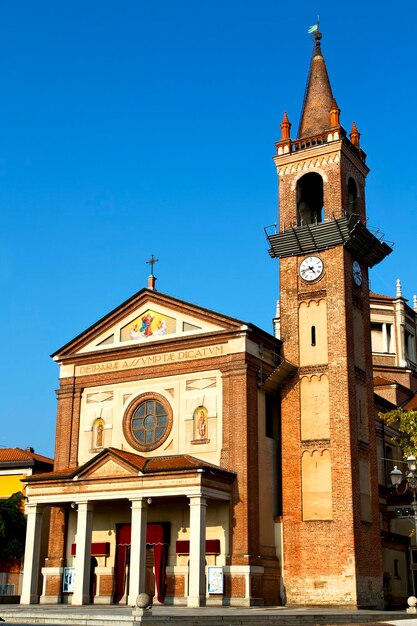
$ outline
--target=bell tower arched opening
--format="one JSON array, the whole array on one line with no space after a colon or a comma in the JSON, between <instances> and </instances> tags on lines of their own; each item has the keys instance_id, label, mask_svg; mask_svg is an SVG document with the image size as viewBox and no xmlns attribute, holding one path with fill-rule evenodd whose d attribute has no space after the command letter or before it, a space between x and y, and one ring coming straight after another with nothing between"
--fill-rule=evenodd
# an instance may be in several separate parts
<instances>
[{"instance_id":1,"label":"bell tower arched opening","mask_svg":"<svg viewBox=\"0 0 417 626\"><path fill-rule=\"evenodd\" d=\"M349 215L356 214L358 213L358 192L356 182L351 176L348 181L348 209Z\"/></svg>"},{"instance_id":2,"label":"bell tower arched opening","mask_svg":"<svg viewBox=\"0 0 417 626\"><path fill-rule=\"evenodd\" d=\"M296 191L297 213L297 226L316 224L323 221L323 179L319 174L314 172L303 175L297 182Z\"/></svg>"}]
</instances>

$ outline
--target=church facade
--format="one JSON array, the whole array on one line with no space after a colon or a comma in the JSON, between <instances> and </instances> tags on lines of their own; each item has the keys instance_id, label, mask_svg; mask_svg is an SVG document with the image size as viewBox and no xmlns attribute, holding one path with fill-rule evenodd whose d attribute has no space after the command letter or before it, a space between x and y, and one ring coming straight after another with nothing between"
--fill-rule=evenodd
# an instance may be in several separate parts
<instances>
[{"instance_id":1,"label":"church facade","mask_svg":"<svg viewBox=\"0 0 417 626\"><path fill-rule=\"evenodd\" d=\"M54 472L28 478L28 532L21 603L134 603L139 592L146 591L158 602L196 606L207 604L255 605L288 603L381 608L384 604L378 469L371 334L376 342L375 325L371 328L368 270L392 251L366 227L365 181L368 170L355 123L349 136L340 124L340 111L332 92L317 31L297 138L291 139L291 122L285 113L274 159L279 181L279 231L269 234L270 256L280 259L280 295L273 336L252 325L157 292L152 271L148 286L52 355L60 367ZM50 539L46 555L39 548L43 522L50 518Z\"/></svg>"},{"instance_id":2,"label":"church facade","mask_svg":"<svg viewBox=\"0 0 417 626\"><path fill-rule=\"evenodd\" d=\"M279 406L275 391L294 369L282 359L282 342L253 326L171 298L154 290L151 276L151 289L145 289L53 355L60 365L55 470L29 481L28 540L22 602L134 603L139 591L148 590L155 602L180 603L197 606L206 601L207 578L210 574L211 590L208 601L250 604L254 602L279 602L280 567L275 547L275 526L279 497ZM41 563L38 542L45 512L50 511L50 539L46 561Z\"/></svg>"}]
</instances>

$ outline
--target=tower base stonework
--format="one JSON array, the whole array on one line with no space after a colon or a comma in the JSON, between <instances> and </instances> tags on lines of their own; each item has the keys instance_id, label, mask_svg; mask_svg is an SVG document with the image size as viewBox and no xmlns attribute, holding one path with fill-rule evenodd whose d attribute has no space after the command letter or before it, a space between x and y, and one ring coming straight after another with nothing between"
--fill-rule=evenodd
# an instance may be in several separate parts
<instances>
[{"instance_id":1,"label":"tower base stonework","mask_svg":"<svg viewBox=\"0 0 417 626\"><path fill-rule=\"evenodd\" d=\"M340 574L321 576L314 576L310 578L296 579L286 579L285 589L287 605L307 606L331 606L355 608L363 608L379 610L384 608L382 581L380 577L374 578L368 577L358 578L355 585L353 574L348 571Z\"/></svg>"}]
</instances>

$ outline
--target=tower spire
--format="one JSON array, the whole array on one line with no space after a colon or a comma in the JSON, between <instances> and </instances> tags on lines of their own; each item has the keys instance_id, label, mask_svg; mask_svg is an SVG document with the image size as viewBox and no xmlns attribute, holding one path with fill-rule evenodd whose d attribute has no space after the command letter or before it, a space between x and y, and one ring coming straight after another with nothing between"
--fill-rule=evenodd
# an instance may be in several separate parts
<instances>
[{"instance_id":1,"label":"tower spire","mask_svg":"<svg viewBox=\"0 0 417 626\"><path fill-rule=\"evenodd\" d=\"M334 100L326 66L321 49L321 43L322 35L317 29L314 35L314 46L306 88L298 133L298 138L304 138L323 133L330 126L329 121L330 110L332 109Z\"/></svg>"}]
</instances>

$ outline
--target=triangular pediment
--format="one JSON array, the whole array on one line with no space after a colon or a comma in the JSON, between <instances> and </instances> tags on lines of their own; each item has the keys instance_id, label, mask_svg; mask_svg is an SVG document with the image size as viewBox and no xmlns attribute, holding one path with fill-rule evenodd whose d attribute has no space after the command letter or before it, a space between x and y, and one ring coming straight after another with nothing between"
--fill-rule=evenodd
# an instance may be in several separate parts
<instances>
[{"instance_id":1,"label":"triangular pediment","mask_svg":"<svg viewBox=\"0 0 417 626\"><path fill-rule=\"evenodd\" d=\"M79 468L74 477L75 480L82 480L107 479L136 476L140 473L140 470L146 460L139 455L133 454L128 454L128 458L124 458L121 450L118 455L106 449Z\"/></svg>"},{"instance_id":2,"label":"triangular pediment","mask_svg":"<svg viewBox=\"0 0 417 626\"><path fill-rule=\"evenodd\" d=\"M145 345L171 339L175 340L192 336L238 329L242 326L243 322L156 292L152 290L145 289L140 292L103 318L52 356L57 359L61 356L124 348L131 346Z\"/></svg>"},{"instance_id":3,"label":"triangular pediment","mask_svg":"<svg viewBox=\"0 0 417 626\"><path fill-rule=\"evenodd\" d=\"M108 460L104 463L79 476L85 479L108 478L126 476L137 475L137 471L136 473L118 463L113 460Z\"/></svg>"}]
</instances>

